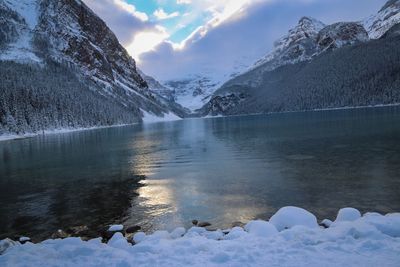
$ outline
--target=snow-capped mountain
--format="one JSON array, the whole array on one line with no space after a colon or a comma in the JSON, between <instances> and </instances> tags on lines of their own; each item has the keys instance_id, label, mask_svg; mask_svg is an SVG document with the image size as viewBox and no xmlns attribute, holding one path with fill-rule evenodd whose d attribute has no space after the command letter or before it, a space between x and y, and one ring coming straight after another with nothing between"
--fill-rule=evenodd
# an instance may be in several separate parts
<instances>
[{"instance_id":1,"label":"snow-capped mountain","mask_svg":"<svg viewBox=\"0 0 400 267\"><path fill-rule=\"evenodd\" d=\"M290 29L287 35L283 36L282 38L275 42L273 51L265 56L265 57L256 62L252 69L256 68L264 64L264 70L271 70L282 65L294 63L310 59L316 51L316 43L319 31L321 31L326 25L320 21L309 17L302 17L294 28Z\"/></svg>"},{"instance_id":2,"label":"snow-capped mountain","mask_svg":"<svg viewBox=\"0 0 400 267\"><path fill-rule=\"evenodd\" d=\"M378 13L369 17L362 22L365 28L368 32L371 39L378 39L384 35L391 27L400 22L400 0L391 0L386 3Z\"/></svg>"},{"instance_id":3,"label":"snow-capped mountain","mask_svg":"<svg viewBox=\"0 0 400 267\"><path fill-rule=\"evenodd\" d=\"M237 62L225 73L221 73L217 71L213 71L208 69L203 70L199 70L194 74L187 73L184 78L179 78L166 81L163 82L163 87L169 89L175 101L186 108L191 112L194 112L208 102L213 93L227 81L235 77L249 67L244 63L248 59L243 59L243 61Z\"/></svg>"},{"instance_id":4,"label":"snow-capped mountain","mask_svg":"<svg viewBox=\"0 0 400 267\"><path fill-rule=\"evenodd\" d=\"M209 98L223 83L222 79L215 78L211 78L205 75L194 75L185 79L177 80L171 80L164 83L167 88L171 88L170 90L175 101L191 111L193 111L203 106L209 99Z\"/></svg>"},{"instance_id":5,"label":"snow-capped mountain","mask_svg":"<svg viewBox=\"0 0 400 267\"><path fill-rule=\"evenodd\" d=\"M250 71L257 69L258 72L270 71L282 66L310 60L321 53L329 49L336 49L347 45L351 45L360 42L368 41L368 34L360 23L347 23L343 22L330 25L326 25L320 21L309 17L302 17L295 27L289 30L288 34L284 36L275 43L273 51L260 60L256 62Z\"/></svg>"},{"instance_id":6,"label":"snow-capped mountain","mask_svg":"<svg viewBox=\"0 0 400 267\"><path fill-rule=\"evenodd\" d=\"M390 73L399 73L396 69L399 61L397 60L398 50L397 36L400 13L400 0L389 0L377 14L362 22L341 22L330 25L325 25L318 20L306 17L301 18L298 24L284 36L276 42L273 51L255 63L252 67L236 77L228 81L214 93L209 102L199 110L202 115L229 115L247 113L260 113L276 111L304 110L318 108L325 108L392 103L397 100L397 91L392 91L398 87L396 77ZM375 84L382 77L386 77L382 82ZM343 72L346 67L349 72ZM355 49L346 49L353 46ZM364 68L368 65L369 69Z\"/></svg>"},{"instance_id":7,"label":"snow-capped mountain","mask_svg":"<svg viewBox=\"0 0 400 267\"><path fill-rule=\"evenodd\" d=\"M326 51L362 42L366 42L370 39L378 39L388 30L394 25L400 22L400 0L389 0L378 13L360 22L341 22L330 25L326 25L322 22L316 19L309 17L302 17L294 28L290 29L287 34L274 43L274 47L272 51L258 61L243 73L250 72L256 72L257 74L251 82L247 85L257 85L260 81L262 73L273 70L279 67L290 64L294 64L305 61L308 61Z\"/></svg>"},{"instance_id":8,"label":"snow-capped mountain","mask_svg":"<svg viewBox=\"0 0 400 267\"><path fill-rule=\"evenodd\" d=\"M171 111L169 104L157 94L151 91L147 83L140 74L133 59L122 46L114 34L101 19L80 0L60 0L56 1L50 0L0 0L1 20L0 36L4 36L0 42L1 47L0 60L10 60L22 63L32 62L42 64L49 60L63 63L78 69L81 75L91 80L95 83L100 94L111 98L124 106L132 106L161 117Z\"/></svg>"}]
</instances>

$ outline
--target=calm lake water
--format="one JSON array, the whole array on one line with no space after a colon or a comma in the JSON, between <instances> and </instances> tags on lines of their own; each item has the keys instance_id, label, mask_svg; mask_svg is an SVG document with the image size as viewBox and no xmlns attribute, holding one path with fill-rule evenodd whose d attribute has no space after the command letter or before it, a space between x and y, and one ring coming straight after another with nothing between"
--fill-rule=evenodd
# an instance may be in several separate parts
<instances>
[{"instance_id":1,"label":"calm lake water","mask_svg":"<svg viewBox=\"0 0 400 267\"><path fill-rule=\"evenodd\" d=\"M389 212L400 211L400 107L382 108L329 111L206 119L192 119L174 122L140 125L44 136L21 140L0 142L0 238L21 234L39 239L48 237L59 228L64 229L71 226L86 225L94 229L113 223L122 223L126 225L140 225L144 230L171 229L177 226L189 226L192 218L211 222L216 227L229 227L235 220L244 222L257 218L267 219L282 206L293 205L305 208L316 214L318 218L333 218L339 208L350 206L366 211Z\"/></svg>"}]
</instances>

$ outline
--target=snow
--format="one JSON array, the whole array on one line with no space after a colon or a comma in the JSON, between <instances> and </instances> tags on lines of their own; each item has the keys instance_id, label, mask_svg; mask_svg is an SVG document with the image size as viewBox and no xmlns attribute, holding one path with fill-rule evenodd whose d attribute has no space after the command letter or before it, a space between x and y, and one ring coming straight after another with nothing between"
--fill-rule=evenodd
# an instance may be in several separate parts
<instances>
[{"instance_id":1,"label":"snow","mask_svg":"<svg viewBox=\"0 0 400 267\"><path fill-rule=\"evenodd\" d=\"M371 16L363 21L362 23L369 34L369 37L373 39L378 39L384 35L391 27L400 22L400 6L399 2L397 2L380 11L376 14Z\"/></svg>"},{"instance_id":2,"label":"snow","mask_svg":"<svg viewBox=\"0 0 400 267\"><path fill-rule=\"evenodd\" d=\"M259 220L255 220L257 221L252 221L248 223L245 227L245 229L248 233L253 234L260 237L269 237L274 235L278 233L277 229L276 228L272 223Z\"/></svg>"},{"instance_id":3,"label":"snow","mask_svg":"<svg viewBox=\"0 0 400 267\"><path fill-rule=\"evenodd\" d=\"M317 218L311 213L301 208L289 206L282 208L276 213L271 217L270 221L277 229L279 231L297 226L303 226L311 228L318 228Z\"/></svg>"},{"instance_id":4,"label":"snow","mask_svg":"<svg viewBox=\"0 0 400 267\"><path fill-rule=\"evenodd\" d=\"M28 242L22 245L8 239L0 241L0 254L0 266L75 266L153 266L298 266L318 267L323 266L365 266L398 267L400 260L400 213L384 215L376 213L367 213L361 217L352 221L339 221L327 229L320 227L311 227L310 213L296 207L287 207L278 211L275 218L279 218L282 225L291 225L291 229L282 229L279 233L272 223L258 220L249 222L244 229L240 227L230 228L230 233L225 235L221 230L211 232L203 228L193 227L186 232L184 228L178 228L170 233L166 231L158 231L152 234L138 233L134 236L135 245L129 244L121 233L117 233L105 244L101 243L99 238L85 242L78 238L72 238L49 240L36 244Z\"/></svg>"},{"instance_id":5,"label":"snow","mask_svg":"<svg viewBox=\"0 0 400 267\"><path fill-rule=\"evenodd\" d=\"M82 131L94 130L101 129L117 127L122 127L132 125L134 124L116 124L118 125L104 126L99 126L89 127L83 128L85 127L71 128L65 128L53 129L45 130L41 132L35 133L13 134L0 134L0 142L3 141L18 139L30 138L44 134L45 135L59 134L63 134Z\"/></svg>"},{"instance_id":6,"label":"snow","mask_svg":"<svg viewBox=\"0 0 400 267\"><path fill-rule=\"evenodd\" d=\"M142 110L143 114L144 114L143 118L143 122L146 123L165 122L170 121L174 121L181 120L183 119L174 114L169 112L170 113L167 113L163 114L163 117L158 116L149 112Z\"/></svg>"},{"instance_id":7,"label":"snow","mask_svg":"<svg viewBox=\"0 0 400 267\"><path fill-rule=\"evenodd\" d=\"M22 16L29 27L32 31L35 28L38 22L38 16L39 18L37 2L36 0L17 0L19 1L11 0L5 0L5 4L10 8L18 13Z\"/></svg>"},{"instance_id":8,"label":"snow","mask_svg":"<svg viewBox=\"0 0 400 267\"><path fill-rule=\"evenodd\" d=\"M26 24L29 29L21 29L20 35L18 39L15 43L10 44L7 48L0 56L0 60L8 61L27 62L41 62L41 59L38 58L33 51L34 50L32 46L33 31L38 23L38 19L39 15L37 3L35 0L22 0L16 1L6 0L5 3L9 8L15 11L25 20Z\"/></svg>"},{"instance_id":9,"label":"snow","mask_svg":"<svg viewBox=\"0 0 400 267\"><path fill-rule=\"evenodd\" d=\"M332 221L328 219L324 219L323 221L322 219L321 225L323 225L325 227L330 227L331 226L333 222Z\"/></svg>"},{"instance_id":10,"label":"snow","mask_svg":"<svg viewBox=\"0 0 400 267\"><path fill-rule=\"evenodd\" d=\"M337 217L335 221L336 222L350 221L354 221L360 218L361 216L361 215L360 211L354 208L344 208L339 210Z\"/></svg>"},{"instance_id":11,"label":"snow","mask_svg":"<svg viewBox=\"0 0 400 267\"><path fill-rule=\"evenodd\" d=\"M26 242L32 240L28 237L23 236L19 238L19 242Z\"/></svg>"},{"instance_id":12,"label":"snow","mask_svg":"<svg viewBox=\"0 0 400 267\"><path fill-rule=\"evenodd\" d=\"M124 227L123 225L111 225L108 230L110 232L115 232L122 231Z\"/></svg>"}]
</instances>

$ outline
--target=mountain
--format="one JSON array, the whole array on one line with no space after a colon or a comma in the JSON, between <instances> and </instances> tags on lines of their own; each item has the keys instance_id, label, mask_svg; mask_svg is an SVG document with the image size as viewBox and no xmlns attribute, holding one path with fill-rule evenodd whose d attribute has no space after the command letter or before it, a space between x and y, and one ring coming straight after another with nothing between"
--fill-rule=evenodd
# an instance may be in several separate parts
<instances>
[{"instance_id":1,"label":"mountain","mask_svg":"<svg viewBox=\"0 0 400 267\"><path fill-rule=\"evenodd\" d=\"M282 37L282 38L275 42L273 51L260 60L255 63L253 69L263 66L262 70L267 71L272 70L283 65L296 63L310 59L316 51L316 43L318 34L326 25L318 20L308 17L302 17L299 21L297 26L289 30L288 34Z\"/></svg>"},{"instance_id":2,"label":"mountain","mask_svg":"<svg viewBox=\"0 0 400 267\"><path fill-rule=\"evenodd\" d=\"M396 18L400 12L399 5L400 0L388 2L377 14L368 20L375 26L366 31L364 22L342 22L329 25L325 25L317 20L305 17L300 20L297 26L290 30L288 34L275 43L275 49L247 71L228 81L214 93L209 102L198 111L203 115L228 115L290 111L357 106L399 103L398 92L400 87L399 80L399 37L394 30L387 31L396 27ZM376 29L380 29L380 39L376 40ZM392 25L386 31L380 25Z\"/></svg>"},{"instance_id":3,"label":"mountain","mask_svg":"<svg viewBox=\"0 0 400 267\"><path fill-rule=\"evenodd\" d=\"M167 88L175 101L186 108L189 112L194 113L194 111L200 108L209 101L213 93L227 81L233 78L249 67L240 60L240 63L236 62L232 67L227 66L227 70L226 73L220 73L220 71L212 70L207 68L205 69L197 69L195 74L190 72L181 74L179 78L171 79L163 82L163 87Z\"/></svg>"},{"instance_id":4,"label":"mountain","mask_svg":"<svg viewBox=\"0 0 400 267\"><path fill-rule=\"evenodd\" d=\"M383 36L386 32L396 24L400 22L400 0L391 0L386 3L378 13L364 20L363 23L366 30L368 31L370 38L374 39L378 39Z\"/></svg>"},{"instance_id":5,"label":"mountain","mask_svg":"<svg viewBox=\"0 0 400 267\"><path fill-rule=\"evenodd\" d=\"M135 62L130 56L107 25L80 0L61 0L57 1L47 0L0 0L0 61L12 61L18 64L11 64L16 71L26 71L27 64L36 72L39 67L47 69L49 65L62 69L76 76L75 83L82 83L77 87L87 88L80 93L84 95L95 93L96 99L104 104L131 115L123 118L109 118L107 114L103 114L101 109L97 110L101 119L93 123L90 118L79 121L65 122L58 120L42 126L47 128L62 127L83 127L108 125L137 122L141 120L144 114L150 113L162 117L171 113L177 113L181 116L185 114L185 110L178 105L150 90L147 82L140 74ZM26 106L32 106L32 103L14 103L13 109L2 107L1 124L4 132L11 131L11 126L7 124L6 117L16 119L18 111ZM22 122L16 122L27 126L19 132L38 131L36 127L30 127L29 121L41 119L33 115L26 115ZM65 106L57 108L61 113L75 102L80 101L80 97L75 94L66 96L70 101L59 99ZM38 77L30 77L34 80L29 85L35 94L43 93L40 88L35 87L40 83ZM83 117L87 106L83 106L80 114L72 114L73 117ZM16 93L10 89L3 88L9 92L1 92L9 97ZM40 74L45 79L52 78L44 76L51 74L52 70ZM10 70L3 64L0 74ZM56 74L57 78L62 79L61 75ZM9 81L11 85L17 81ZM19 86L28 87L27 85L20 84Z\"/></svg>"}]
</instances>

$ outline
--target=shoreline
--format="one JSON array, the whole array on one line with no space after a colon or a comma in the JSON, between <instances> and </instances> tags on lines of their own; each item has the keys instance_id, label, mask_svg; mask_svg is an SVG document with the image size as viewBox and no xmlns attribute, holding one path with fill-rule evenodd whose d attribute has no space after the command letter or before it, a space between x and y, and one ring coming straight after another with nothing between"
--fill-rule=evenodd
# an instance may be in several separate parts
<instances>
[{"instance_id":1,"label":"shoreline","mask_svg":"<svg viewBox=\"0 0 400 267\"><path fill-rule=\"evenodd\" d=\"M16 134L4 135L0 135L0 142L4 141L8 141L24 139L37 137L40 136L70 133L87 131L103 129L114 128L138 125L138 123L133 123L131 124L121 124L106 126L83 127L77 128L64 128L49 130L45 130L41 132L33 133L27 133L20 135Z\"/></svg>"},{"instance_id":2,"label":"shoreline","mask_svg":"<svg viewBox=\"0 0 400 267\"><path fill-rule=\"evenodd\" d=\"M299 266L299 261L305 266L397 266L400 259L400 213L381 214L372 212L362 214L354 208L346 208L339 210L335 221L325 220L319 223L315 216L306 210L295 207L283 207L272 216L269 221L253 220L244 225L225 229L209 230L205 227L194 226L188 229L179 227L172 231L156 231L148 235L137 228L129 230L120 225L111 225L108 230L109 238L87 238L60 236L37 243L31 243L29 237L21 237L20 242L6 239L0 241L0 266L26 265L37 266L70 266L78 261L83 266L119 266L122 260L126 261L120 266L214 266L222 264L232 266L265 266L266 262L271 266Z\"/></svg>"},{"instance_id":3,"label":"shoreline","mask_svg":"<svg viewBox=\"0 0 400 267\"><path fill-rule=\"evenodd\" d=\"M274 112L262 113L236 114L238 115L217 115L215 116L209 115L202 117L192 117L190 118L197 119L208 119L219 118L240 117L251 116L272 115L286 114L299 113L309 113L325 111L336 111L347 110L368 109L382 108L395 107L400 107L400 103L396 103L394 104L375 105L365 106L343 107L334 108L314 109L307 110L289 111Z\"/></svg>"},{"instance_id":4,"label":"shoreline","mask_svg":"<svg viewBox=\"0 0 400 267\"><path fill-rule=\"evenodd\" d=\"M347 110L368 109L383 108L392 107L396 107L400 106L400 103L396 103L394 104L367 106L345 107L336 108L318 109L298 111L284 111L280 112L260 113L246 114L230 115L226 116L220 115L212 116L210 115L202 117L193 117L183 118L171 120L152 120L144 121L140 123L124 124L113 125L107 126L99 126L84 128L66 128L50 130L45 130L39 133L27 133L22 135L12 134L0 135L0 142L7 141L31 138L43 135L47 135L68 133L84 131L96 130L100 129L113 128L123 127L141 124L146 124L177 121L189 119L213 119L218 118L241 117L251 116L270 115L288 114L295 113L306 113L310 112L333 111Z\"/></svg>"}]
</instances>

